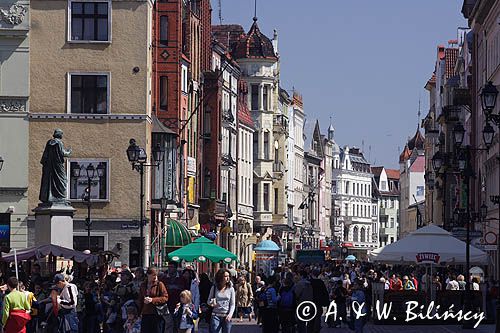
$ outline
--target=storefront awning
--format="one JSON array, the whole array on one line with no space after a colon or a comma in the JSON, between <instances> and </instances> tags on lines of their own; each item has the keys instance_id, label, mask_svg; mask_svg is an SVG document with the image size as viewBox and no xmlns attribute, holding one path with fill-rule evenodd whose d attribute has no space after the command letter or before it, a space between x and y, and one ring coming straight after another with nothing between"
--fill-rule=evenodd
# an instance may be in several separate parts
<instances>
[{"instance_id":1,"label":"storefront awning","mask_svg":"<svg viewBox=\"0 0 500 333\"><path fill-rule=\"evenodd\" d=\"M167 222L168 226L166 240L166 247L182 247L190 243L191 243L191 236L188 230L185 225L177 221L173 220L168 220Z\"/></svg>"}]
</instances>

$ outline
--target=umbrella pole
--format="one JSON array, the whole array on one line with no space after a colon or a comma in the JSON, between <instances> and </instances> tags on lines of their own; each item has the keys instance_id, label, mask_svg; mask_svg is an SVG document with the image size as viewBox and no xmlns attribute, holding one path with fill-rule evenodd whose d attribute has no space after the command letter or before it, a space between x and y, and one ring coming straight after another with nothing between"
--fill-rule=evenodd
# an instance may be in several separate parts
<instances>
[{"instance_id":1,"label":"umbrella pole","mask_svg":"<svg viewBox=\"0 0 500 333\"><path fill-rule=\"evenodd\" d=\"M15 248L14 249L14 253L15 269L16 279L19 280L18 265L17 256L17 252Z\"/></svg>"}]
</instances>

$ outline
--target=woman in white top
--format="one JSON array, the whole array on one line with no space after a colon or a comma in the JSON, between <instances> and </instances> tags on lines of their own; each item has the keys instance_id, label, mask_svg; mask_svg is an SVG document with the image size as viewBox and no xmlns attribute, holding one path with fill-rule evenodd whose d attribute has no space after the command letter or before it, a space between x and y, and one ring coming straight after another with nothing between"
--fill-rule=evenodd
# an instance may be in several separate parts
<instances>
[{"instance_id":1,"label":"woman in white top","mask_svg":"<svg viewBox=\"0 0 500 333\"><path fill-rule=\"evenodd\" d=\"M209 304L213 309L210 325L210 333L230 333L231 329L231 321L235 308L235 291L231 284L230 279L231 279L229 271L225 269L220 269L215 276L215 285L211 288L209 296Z\"/></svg>"}]
</instances>

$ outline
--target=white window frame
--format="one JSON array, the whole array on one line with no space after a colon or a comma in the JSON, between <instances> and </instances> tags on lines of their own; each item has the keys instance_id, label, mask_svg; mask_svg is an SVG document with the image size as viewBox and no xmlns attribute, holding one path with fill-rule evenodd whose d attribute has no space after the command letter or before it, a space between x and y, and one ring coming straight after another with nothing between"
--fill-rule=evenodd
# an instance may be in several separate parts
<instances>
[{"instance_id":1,"label":"white window frame","mask_svg":"<svg viewBox=\"0 0 500 333\"><path fill-rule=\"evenodd\" d=\"M110 44L112 41L112 0L68 0L67 17L67 43L75 43L86 44L90 43L103 44ZM108 3L108 40L104 41L88 40L72 40L71 22L72 14L71 8L73 2L90 2L94 3L97 2Z\"/></svg>"},{"instance_id":2,"label":"white window frame","mask_svg":"<svg viewBox=\"0 0 500 333\"><path fill-rule=\"evenodd\" d=\"M181 89L183 93L187 94L188 92L188 68L186 65L182 64L181 67Z\"/></svg>"},{"instance_id":3,"label":"white window frame","mask_svg":"<svg viewBox=\"0 0 500 333\"><path fill-rule=\"evenodd\" d=\"M91 199L91 203L93 202L108 203L111 201L110 185L111 181L111 175L110 171L111 169L110 162L110 158L68 158L66 161L67 165L66 166L66 170L68 182L68 186L66 196L68 201L73 202L84 202L82 198L71 199L71 195L70 190L71 192L70 184L71 176L71 172L70 168L71 162L91 162L93 163L106 162L106 174L108 177L106 187L107 199ZM81 173L85 175L86 170L82 169Z\"/></svg>"},{"instance_id":4,"label":"white window frame","mask_svg":"<svg viewBox=\"0 0 500 333\"><path fill-rule=\"evenodd\" d=\"M67 72L67 98L66 113L76 115L104 115L97 113L90 114L92 113L71 113L71 77L74 75L78 75L82 76L87 75L89 76L104 75L107 77L107 113L104 114L111 114L111 73L109 72Z\"/></svg>"},{"instance_id":5,"label":"white window frame","mask_svg":"<svg viewBox=\"0 0 500 333\"><path fill-rule=\"evenodd\" d=\"M91 230L90 234L91 238L92 236L97 237L104 237L104 251L108 251L109 247L109 235L107 232L103 232L93 231ZM73 236L83 237L87 237L88 236L88 232L86 231L74 231L73 234Z\"/></svg>"}]
</instances>

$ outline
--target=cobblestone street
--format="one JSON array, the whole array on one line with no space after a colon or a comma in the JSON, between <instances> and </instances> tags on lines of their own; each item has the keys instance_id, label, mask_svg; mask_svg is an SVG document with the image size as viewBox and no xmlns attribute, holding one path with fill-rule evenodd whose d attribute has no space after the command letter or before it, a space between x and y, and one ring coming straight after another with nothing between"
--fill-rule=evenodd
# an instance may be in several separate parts
<instances>
[{"instance_id":1,"label":"cobblestone street","mask_svg":"<svg viewBox=\"0 0 500 333\"><path fill-rule=\"evenodd\" d=\"M412 325L414 326L406 325L405 326L399 325L375 325L369 322L364 329L364 333L394 333L403 331L406 333L459 333L463 332L476 333L491 333L495 332L495 325L482 325L473 330L467 330L463 329L458 325ZM232 333L261 333L262 329L257 325L255 321L249 322L246 320L241 323L234 319L233 321ZM350 333L354 332L345 327L341 328L327 328L326 325L322 328L321 333ZM200 333L208 333L208 328L202 326L199 330Z\"/></svg>"}]
</instances>

